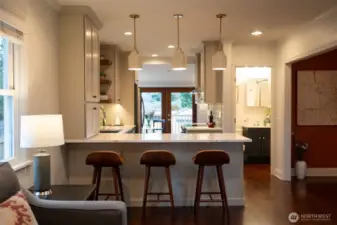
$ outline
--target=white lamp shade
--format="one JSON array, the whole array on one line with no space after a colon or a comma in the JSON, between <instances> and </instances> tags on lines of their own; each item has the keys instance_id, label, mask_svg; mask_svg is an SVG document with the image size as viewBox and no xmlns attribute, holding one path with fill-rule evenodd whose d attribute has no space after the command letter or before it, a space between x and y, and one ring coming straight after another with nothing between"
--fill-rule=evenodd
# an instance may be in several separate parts
<instances>
[{"instance_id":1,"label":"white lamp shade","mask_svg":"<svg viewBox=\"0 0 337 225\"><path fill-rule=\"evenodd\" d=\"M217 52L212 56L212 69L215 70L226 70L227 66L227 58L224 52L220 50L219 51L215 51Z\"/></svg>"},{"instance_id":2,"label":"white lamp shade","mask_svg":"<svg viewBox=\"0 0 337 225\"><path fill-rule=\"evenodd\" d=\"M128 59L128 69L133 71L137 71L142 70L142 66L139 54L137 51L138 50L134 50L129 54Z\"/></svg>"},{"instance_id":3,"label":"white lamp shade","mask_svg":"<svg viewBox=\"0 0 337 225\"><path fill-rule=\"evenodd\" d=\"M179 48L175 51L172 61L172 70L186 70L187 68L187 60L183 51Z\"/></svg>"},{"instance_id":4,"label":"white lamp shade","mask_svg":"<svg viewBox=\"0 0 337 225\"><path fill-rule=\"evenodd\" d=\"M30 115L26 116L21 116L21 124L20 147L23 148L39 148L48 147L59 146L64 144L64 139L63 122L62 115Z\"/></svg>"}]
</instances>

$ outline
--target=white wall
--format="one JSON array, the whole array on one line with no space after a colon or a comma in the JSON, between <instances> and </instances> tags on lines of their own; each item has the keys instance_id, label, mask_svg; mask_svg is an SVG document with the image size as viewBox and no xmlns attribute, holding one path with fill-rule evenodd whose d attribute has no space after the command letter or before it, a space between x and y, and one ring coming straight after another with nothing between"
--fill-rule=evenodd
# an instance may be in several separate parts
<instances>
[{"instance_id":1,"label":"white wall","mask_svg":"<svg viewBox=\"0 0 337 225\"><path fill-rule=\"evenodd\" d=\"M276 65L277 53L277 47L276 43L270 42L272 43L262 44L253 45L251 44L234 44L233 47L233 63L236 67L245 66L270 66L272 67Z\"/></svg>"},{"instance_id":2,"label":"white wall","mask_svg":"<svg viewBox=\"0 0 337 225\"><path fill-rule=\"evenodd\" d=\"M25 90L26 98L20 100L20 111L24 114L52 114L59 113L58 96L58 12L50 5L51 1L39 0L29 0L23 1L9 0L18 4L9 4L6 6L14 6L16 10L25 12L25 19L20 19L19 23L21 24L20 28L24 33L25 72L20 79ZM62 162L62 158L60 148L54 148L50 150L52 161L52 183L63 183L65 180L65 168ZM21 170L17 173L21 182L24 187L28 187L32 185L32 179L31 168Z\"/></svg>"},{"instance_id":3,"label":"white wall","mask_svg":"<svg viewBox=\"0 0 337 225\"><path fill-rule=\"evenodd\" d=\"M337 46L337 6L326 13L299 29L296 32L279 42L278 48L277 71L276 79L272 80L272 88L274 94L272 100L272 104L274 108L272 116L272 122L275 131L272 130L272 153L275 157L276 160L271 172L281 179L286 180L291 180L291 94L291 72L290 67L286 64L297 60L309 57Z\"/></svg>"}]
</instances>

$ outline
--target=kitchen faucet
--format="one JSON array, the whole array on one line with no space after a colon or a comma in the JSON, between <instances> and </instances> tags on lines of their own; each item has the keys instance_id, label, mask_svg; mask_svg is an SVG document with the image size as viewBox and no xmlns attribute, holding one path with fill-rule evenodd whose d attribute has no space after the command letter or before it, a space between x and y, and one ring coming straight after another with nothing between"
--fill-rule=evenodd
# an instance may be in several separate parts
<instances>
[{"instance_id":1,"label":"kitchen faucet","mask_svg":"<svg viewBox=\"0 0 337 225\"><path fill-rule=\"evenodd\" d=\"M101 106L100 105L101 112L102 110L103 117L102 122L102 126L106 126L106 113L103 107Z\"/></svg>"}]
</instances>

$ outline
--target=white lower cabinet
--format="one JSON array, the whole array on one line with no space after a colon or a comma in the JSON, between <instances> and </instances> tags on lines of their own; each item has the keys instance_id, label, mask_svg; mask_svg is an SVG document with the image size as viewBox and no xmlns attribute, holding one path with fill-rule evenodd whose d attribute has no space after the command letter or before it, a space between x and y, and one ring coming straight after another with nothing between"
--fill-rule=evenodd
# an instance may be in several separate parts
<instances>
[{"instance_id":1,"label":"white lower cabinet","mask_svg":"<svg viewBox=\"0 0 337 225\"><path fill-rule=\"evenodd\" d=\"M89 138L94 136L99 133L100 128L99 121L99 104L93 103L87 103L85 107L86 108L85 113L86 111L86 138Z\"/></svg>"}]
</instances>

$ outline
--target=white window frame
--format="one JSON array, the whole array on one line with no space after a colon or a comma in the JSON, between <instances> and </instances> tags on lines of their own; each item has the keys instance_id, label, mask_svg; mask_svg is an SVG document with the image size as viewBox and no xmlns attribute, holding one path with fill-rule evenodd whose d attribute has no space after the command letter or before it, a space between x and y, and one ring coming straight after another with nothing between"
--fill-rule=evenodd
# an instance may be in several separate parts
<instances>
[{"instance_id":1,"label":"white window frame","mask_svg":"<svg viewBox=\"0 0 337 225\"><path fill-rule=\"evenodd\" d=\"M14 66L15 70L14 79L14 85L15 89L9 94L14 94L15 98L13 98L14 114L14 154L13 158L8 161L11 165L14 170L19 170L31 165L32 165L31 155L33 155L25 149L20 148L20 115L26 113L27 103L28 86L27 73L27 63L25 59L27 58L26 51L24 47L24 40L19 40L10 37L11 41L15 43L14 48ZM8 24L24 33L25 33L25 21L22 19L17 17L9 12L4 10L0 8L0 19Z\"/></svg>"},{"instance_id":2,"label":"white window frame","mask_svg":"<svg viewBox=\"0 0 337 225\"><path fill-rule=\"evenodd\" d=\"M8 88L0 89L0 96L11 96L13 99L13 112L12 116L13 122L13 140L9 137L7 132L5 132L4 137L4 142L7 143L10 141L13 141L13 156L8 156L9 152L5 150L4 153L4 160L10 162L11 165L18 163L20 157L19 156L20 150L18 137L19 133L18 128L19 128L18 124L19 120L18 109L17 86L17 77L16 70L19 66L16 60L19 59L16 55L20 51L17 51L18 46L10 40L8 40L8 50L7 48L8 60L4 62L7 64L6 69L4 75L8 75L7 80L8 78ZM7 121L4 117L4 127L6 127L6 122L8 122L8 118Z\"/></svg>"}]
</instances>

